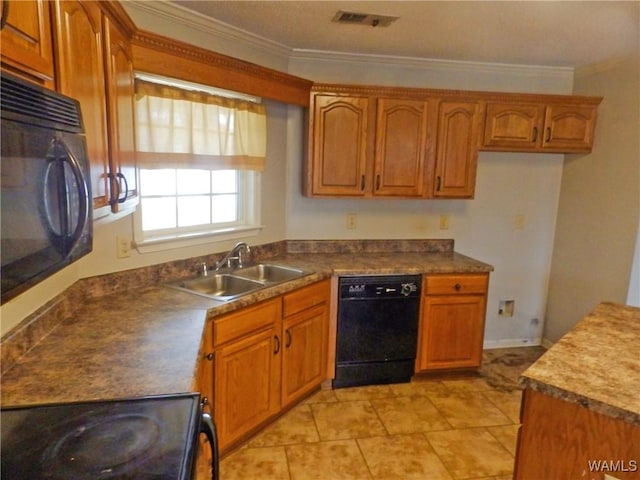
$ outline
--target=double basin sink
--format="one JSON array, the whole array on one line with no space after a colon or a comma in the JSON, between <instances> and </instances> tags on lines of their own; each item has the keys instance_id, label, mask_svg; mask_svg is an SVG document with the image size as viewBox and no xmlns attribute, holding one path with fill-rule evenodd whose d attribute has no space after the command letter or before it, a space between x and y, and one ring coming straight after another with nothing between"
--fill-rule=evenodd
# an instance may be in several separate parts
<instances>
[{"instance_id":1,"label":"double basin sink","mask_svg":"<svg viewBox=\"0 0 640 480\"><path fill-rule=\"evenodd\" d=\"M292 267L273 264L259 264L251 266L228 271L211 273L197 277L172 282L167 284L169 287L201 295L220 301L229 301L246 294L252 293L260 289L306 276L313 273Z\"/></svg>"}]
</instances>

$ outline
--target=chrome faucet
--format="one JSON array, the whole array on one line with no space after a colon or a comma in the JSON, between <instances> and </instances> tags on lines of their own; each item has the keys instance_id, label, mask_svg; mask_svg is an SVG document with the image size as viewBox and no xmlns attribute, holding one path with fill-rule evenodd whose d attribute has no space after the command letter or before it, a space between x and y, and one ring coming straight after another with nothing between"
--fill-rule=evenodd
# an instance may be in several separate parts
<instances>
[{"instance_id":1,"label":"chrome faucet","mask_svg":"<svg viewBox=\"0 0 640 480\"><path fill-rule=\"evenodd\" d=\"M239 242L234 246L232 250L227 253L223 258L223 259L216 263L214 269L218 270L224 266L228 268L232 268L234 259L236 263L236 268L242 268L244 260L243 255L243 251L247 255L251 255L251 250L248 244L244 242Z\"/></svg>"}]
</instances>

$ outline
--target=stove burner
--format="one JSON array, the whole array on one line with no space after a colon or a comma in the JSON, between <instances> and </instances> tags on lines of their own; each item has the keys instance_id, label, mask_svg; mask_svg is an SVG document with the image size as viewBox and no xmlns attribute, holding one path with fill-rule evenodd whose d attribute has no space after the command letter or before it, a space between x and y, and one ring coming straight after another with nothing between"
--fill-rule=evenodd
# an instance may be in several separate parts
<instances>
[{"instance_id":1,"label":"stove burner","mask_svg":"<svg viewBox=\"0 0 640 480\"><path fill-rule=\"evenodd\" d=\"M107 479L130 471L147 459L153 451L153 447L161 435L161 427L155 419L142 414L114 414L103 418L88 418L73 423L69 431L43 452L43 462L54 477L72 480Z\"/></svg>"}]
</instances>

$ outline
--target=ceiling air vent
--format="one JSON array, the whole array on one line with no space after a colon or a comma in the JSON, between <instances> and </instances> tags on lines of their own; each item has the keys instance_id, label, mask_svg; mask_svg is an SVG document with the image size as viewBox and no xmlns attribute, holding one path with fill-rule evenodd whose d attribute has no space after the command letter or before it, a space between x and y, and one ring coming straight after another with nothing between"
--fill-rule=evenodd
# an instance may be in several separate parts
<instances>
[{"instance_id":1,"label":"ceiling air vent","mask_svg":"<svg viewBox=\"0 0 640 480\"><path fill-rule=\"evenodd\" d=\"M363 25L377 27L387 27L400 17L387 16L372 14L338 11L332 21L339 23Z\"/></svg>"}]
</instances>

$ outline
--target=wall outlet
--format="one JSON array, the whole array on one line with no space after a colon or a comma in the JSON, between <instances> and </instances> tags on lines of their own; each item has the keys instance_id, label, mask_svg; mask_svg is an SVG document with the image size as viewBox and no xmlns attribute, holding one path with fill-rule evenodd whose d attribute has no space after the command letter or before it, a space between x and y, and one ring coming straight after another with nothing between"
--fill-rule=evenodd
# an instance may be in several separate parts
<instances>
[{"instance_id":1,"label":"wall outlet","mask_svg":"<svg viewBox=\"0 0 640 480\"><path fill-rule=\"evenodd\" d=\"M448 214L441 214L440 217L439 226L440 230L449 230L450 218Z\"/></svg>"},{"instance_id":2,"label":"wall outlet","mask_svg":"<svg viewBox=\"0 0 640 480\"><path fill-rule=\"evenodd\" d=\"M501 316L505 316L512 317L514 314L515 305L515 301L513 300L502 300L500 301L499 302L499 307L498 314Z\"/></svg>"},{"instance_id":3,"label":"wall outlet","mask_svg":"<svg viewBox=\"0 0 640 480\"><path fill-rule=\"evenodd\" d=\"M116 254L117 258L129 258L131 255L131 244L132 242L130 237L126 236L116 236Z\"/></svg>"},{"instance_id":4,"label":"wall outlet","mask_svg":"<svg viewBox=\"0 0 640 480\"><path fill-rule=\"evenodd\" d=\"M347 213L346 218L346 228L349 229L356 229L357 227L357 214L355 213Z\"/></svg>"}]
</instances>

